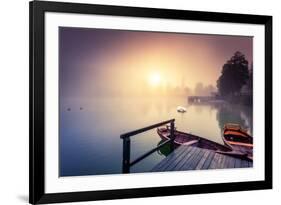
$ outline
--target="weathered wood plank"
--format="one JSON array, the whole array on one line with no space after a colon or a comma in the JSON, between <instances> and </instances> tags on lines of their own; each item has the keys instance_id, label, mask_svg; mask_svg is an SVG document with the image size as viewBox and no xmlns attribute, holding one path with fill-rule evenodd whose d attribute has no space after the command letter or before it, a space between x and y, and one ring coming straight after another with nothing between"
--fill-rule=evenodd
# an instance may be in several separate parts
<instances>
[{"instance_id":1,"label":"weathered wood plank","mask_svg":"<svg viewBox=\"0 0 281 205\"><path fill-rule=\"evenodd\" d=\"M210 155L209 153L208 157L205 162L202 168L203 169L208 169L214 157L215 153L216 152L210 152Z\"/></svg>"},{"instance_id":2,"label":"weathered wood plank","mask_svg":"<svg viewBox=\"0 0 281 205\"><path fill-rule=\"evenodd\" d=\"M172 171L202 169L214 169L231 168L252 167L253 165L251 161L244 160L231 156L218 153L212 150L209 150L196 147L182 145L164 159L151 170L154 171Z\"/></svg>"},{"instance_id":3,"label":"weathered wood plank","mask_svg":"<svg viewBox=\"0 0 281 205\"><path fill-rule=\"evenodd\" d=\"M176 157L176 156L181 154L185 151L187 150L182 146L181 146L179 147L172 152L169 156L165 158L151 170L152 172L155 171L163 170L163 168L167 166L168 163L175 159L173 158Z\"/></svg>"},{"instance_id":4,"label":"weathered wood plank","mask_svg":"<svg viewBox=\"0 0 281 205\"><path fill-rule=\"evenodd\" d=\"M202 149L198 148L197 147L193 155L186 161L185 162L182 167L181 166L179 170L190 170L194 164L195 164L198 157L202 151Z\"/></svg>"},{"instance_id":5,"label":"weathered wood plank","mask_svg":"<svg viewBox=\"0 0 281 205\"><path fill-rule=\"evenodd\" d=\"M177 157L173 160L168 165L165 169L165 171L166 171L170 170L168 171L176 170L175 168L178 164L179 163L182 161L183 161L184 157L192 150L192 147L188 146L185 150L181 155Z\"/></svg>"},{"instance_id":6,"label":"weathered wood plank","mask_svg":"<svg viewBox=\"0 0 281 205\"><path fill-rule=\"evenodd\" d=\"M237 158L235 160L235 168L240 168L241 166L241 159Z\"/></svg>"},{"instance_id":7,"label":"weathered wood plank","mask_svg":"<svg viewBox=\"0 0 281 205\"><path fill-rule=\"evenodd\" d=\"M241 162L241 166L242 168L249 167L249 164L247 160L242 160Z\"/></svg>"},{"instance_id":8,"label":"weathered wood plank","mask_svg":"<svg viewBox=\"0 0 281 205\"><path fill-rule=\"evenodd\" d=\"M221 167L222 159L224 156L225 155L218 154L218 160L216 166L215 165L214 169L220 169Z\"/></svg>"},{"instance_id":9,"label":"weathered wood plank","mask_svg":"<svg viewBox=\"0 0 281 205\"><path fill-rule=\"evenodd\" d=\"M234 157L230 157L229 155L229 161L227 167L230 168L234 168L235 166L235 158Z\"/></svg>"},{"instance_id":10,"label":"weathered wood plank","mask_svg":"<svg viewBox=\"0 0 281 205\"><path fill-rule=\"evenodd\" d=\"M217 166L220 156L220 154L216 153L215 154L215 155L209 167L209 169L215 169L218 165Z\"/></svg>"},{"instance_id":11,"label":"weathered wood plank","mask_svg":"<svg viewBox=\"0 0 281 205\"><path fill-rule=\"evenodd\" d=\"M195 170L198 164L206 152L208 150L201 149L201 150L197 156L195 157L191 163L189 163L189 166L185 169L188 170Z\"/></svg>"},{"instance_id":12,"label":"weathered wood plank","mask_svg":"<svg viewBox=\"0 0 281 205\"><path fill-rule=\"evenodd\" d=\"M221 169L226 168L225 165L226 160L227 162L228 157L224 155L222 155L222 159L220 165L220 167Z\"/></svg>"},{"instance_id":13,"label":"weathered wood plank","mask_svg":"<svg viewBox=\"0 0 281 205\"><path fill-rule=\"evenodd\" d=\"M223 163L222 168L231 168L229 166L232 160L233 160L232 157L231 157L227 155L226 154L225 159Z\"/></svg>"},{"instance_id":14,"label":"weathered wood plank","mask_svg":"<svg viewBox=\"0 0 281 205\"><path fill-rule=\"evenodd\" d=\"M175 168L174 166L174 170L180 170L180 169L191 156L192 158L192 156L196 150L197 149L195 149L191 147L191 151L186 155L184 157L182 160L182 161L179 162Z\"/></svg>"},{"instance_id":15,"label":"weathered wood plank","mask_svg":"<svg viewBox=\"0 0 281 205\"><path fill-rule=\"evenodd\" d=\"M253 167L253 162L251 161L248 162L248 167Z\"/></svg>"},{"instance_id":16,"label":"weathered wood plank","mask_svg":"<svg viewBox=\"0 0 281 205\"><path fill-rule=\"evenodd\" d=\"M217 167L216 165L215 169L221 169L222 168L222 164L224 156L224 155L219 154L219 159L217 163Z\"/></svg>"},{"instance_id":17,"label":"weathered wood plank","mask_svg":"<svg viewBox=\"0 0 281 205\"><path fill-rule=\"evenodd\" d=\"M195 168L196 170L200 170L201 169L208 158L208 156L209 156L211 152L208 150L206 150L203 156L200 160L196 167Z\"/></svg>"},{"instance_id":18,"label":"weathered wood plank","mask_svg":"<svg viewBox=\"0 0 281 205\"><path fill-rule=\"evenodd\" d=\"M192 150L192 147L186 147L188 148L183 147L182 148L184 151L177 155L173 156L173 159L169 161L170 162L165 165L165 167L164 165L162 169L166 171L166 170L170 170L170 171L174 169L168 169L168 168L176 166L176 161L179 161L177 160L181 161L180 159L184 157L188 152Z\"/></svg>"}]
</instances>

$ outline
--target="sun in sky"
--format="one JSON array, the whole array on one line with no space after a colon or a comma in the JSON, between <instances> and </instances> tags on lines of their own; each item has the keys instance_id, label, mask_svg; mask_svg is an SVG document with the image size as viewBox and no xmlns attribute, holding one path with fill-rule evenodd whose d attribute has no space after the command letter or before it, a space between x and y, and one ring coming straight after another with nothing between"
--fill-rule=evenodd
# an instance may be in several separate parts
<instances>
[{"instance_id":1,"label":"sun in sky","mask_svg":"<svg viewBox=\"0 0 281 205\"><path fill-rule=\"evenodd\" d=\"M160 85L161 81L161 77L160 73L156 72L153 73L152 72L149 76L149 80L148 78L149 82L149 84L153 86L157 86Z\"/></svg>"}]
</instances>

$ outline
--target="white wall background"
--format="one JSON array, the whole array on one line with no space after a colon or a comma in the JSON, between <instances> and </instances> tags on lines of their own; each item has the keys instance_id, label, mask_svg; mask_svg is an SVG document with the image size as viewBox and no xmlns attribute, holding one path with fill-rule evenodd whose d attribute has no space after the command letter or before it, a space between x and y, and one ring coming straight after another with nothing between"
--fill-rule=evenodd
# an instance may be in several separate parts
<instances>
[{"instance_id":1,"label":"white wall background","mask_svg":"<svg viewBox=\"0 0 281 205\"><path fill-rule=\"evenodd\" d=\"M1 1L0 36L0 133L1 140L0 147L0 204L27 204L28 200L28 89L28 47L29 43L28 34L28 0L18 0L10 1L6 1ZM274 112L274 190L228 193L208 194L181 196L148 198L79 203L80 204L106 204L111 205L150 204L194 204L198 205L203 204L230 204L252 204L256 203L263 204L277 204L281 198L279 192L281 187L280 176L280 151L279 147L280 143L280 93L278 88L281 88L280 81L281 73L280 69L281 65L279 56L281 55L280 39L281 33L281 15L279 2L275 0L254 1L246 0L224 1L226 0L155 0L151 1L131 0L72 0L72 2L81 2L103 4L165 8L225 12L273 15L273 60Z\"/></svg>"}]
</instances>

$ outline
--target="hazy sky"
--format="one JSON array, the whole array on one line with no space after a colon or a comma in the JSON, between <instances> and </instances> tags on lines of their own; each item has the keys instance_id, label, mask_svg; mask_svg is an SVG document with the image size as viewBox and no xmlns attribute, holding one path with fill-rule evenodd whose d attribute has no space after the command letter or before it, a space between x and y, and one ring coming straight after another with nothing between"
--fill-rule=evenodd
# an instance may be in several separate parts
<instances>
[{"instance_id":1,"label":"hazy sky","mask_svg":"<svg viewBox=\"0 0 281 205\"><path fill-rule=\"evenodd\" d=\"M187 86L193 89L197 83L201 82L205 85L211 85L215 86L223 65L237 51L243 52L250 64L252 61L252 37L209 35L164 33L156 32L144 32L101 29L89 29L60 27L59 32L59 67L60 93L62 97L90 97L104 93L126 93L137 92L154 87L164 87Z\"/></svg>"}]
</instances>

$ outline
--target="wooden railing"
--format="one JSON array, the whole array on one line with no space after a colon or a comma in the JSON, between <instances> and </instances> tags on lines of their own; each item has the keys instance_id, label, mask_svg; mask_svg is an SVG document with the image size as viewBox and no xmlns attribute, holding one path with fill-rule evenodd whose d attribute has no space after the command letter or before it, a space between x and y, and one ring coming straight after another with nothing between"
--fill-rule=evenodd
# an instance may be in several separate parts
<instances>
[{"instance_id":1,"label":"wooden railing","mask_svg":"<svg viewBox=\"0 0 281 205\"><path fill-rule=\"evenodd\" d=\"M174 150L174 141L175 137L174 133L175 123L175 119L171 119L166 121L155 124L136 130L126 133L121 135L120 138L123 139L123 153L122 168L122 172L125 173L129 173L130 171L130 167L134 165L143 159L170 142L171 150ZM162 143L156 147L147 152L131 162L130 161L130 151L131 153L130 146L130 137L134 136L136 135L161 126L166 125L166 124L170 124L170 139Z\"/></svg>"}]
</instances>

